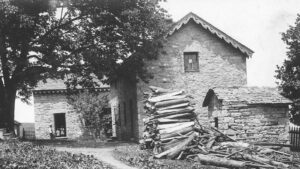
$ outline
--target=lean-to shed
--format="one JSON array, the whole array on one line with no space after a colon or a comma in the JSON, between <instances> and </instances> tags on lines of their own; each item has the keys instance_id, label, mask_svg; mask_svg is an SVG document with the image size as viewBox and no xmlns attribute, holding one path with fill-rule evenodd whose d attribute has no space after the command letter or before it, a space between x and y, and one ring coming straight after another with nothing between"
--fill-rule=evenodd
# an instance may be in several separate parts
<instances>
[{"instance_id":1,"label":"lean-to shed","mask_svg":"<svg viewBox=\"0 0 300 169\"><path fill-rule=\"evenodd\" d=\"M208 91L203 103L203 107L208 107L208 114L211 125L215 126L220 130L234 137L238 140L266 141L275 142L281 142L285 143L288 139L288 132L289 116L288 118L289 105L293 102L279 94L276 88L254 87L234 87L218 88L220 87L211 89Z\"/></svg>"}]
</instances>

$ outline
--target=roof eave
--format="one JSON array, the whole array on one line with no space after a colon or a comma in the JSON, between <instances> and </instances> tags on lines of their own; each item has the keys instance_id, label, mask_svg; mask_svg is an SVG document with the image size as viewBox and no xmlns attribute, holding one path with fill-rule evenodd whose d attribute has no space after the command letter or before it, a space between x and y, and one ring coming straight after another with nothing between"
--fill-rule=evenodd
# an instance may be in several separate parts
<instances>
[{"instance_id":1,"label":"roof eave","mask_svg":"<svg viewBox=\"0 0 300 169\"><path fill-rule=\"evenodd\" d=\"M166 38L174 34L177 30L181 29L183 25L187 24L191 19L197 24L201 25L204 29L206 29L213 34L217 36L221 39L222 39L227 43L231 45L243 53L249 58L253 56L254 51L249 48L236 40L217 28L211 24L195 14L191 12L185 16L176 23L170 30L165 37Z\"/></svg>"}]
</instances>

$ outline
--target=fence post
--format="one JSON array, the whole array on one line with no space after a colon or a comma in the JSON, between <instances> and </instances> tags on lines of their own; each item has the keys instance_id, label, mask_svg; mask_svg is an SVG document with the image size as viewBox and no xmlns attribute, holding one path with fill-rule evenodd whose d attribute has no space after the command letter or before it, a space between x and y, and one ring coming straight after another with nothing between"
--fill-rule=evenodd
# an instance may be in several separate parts
<instances>
[{"instance_id":1,"label":"fence post","mask_svg":"<svg viewBox=\"0 0 300 169\"><path fill-rule=\"evenodd\" d=\"M290 143L291 145L290 150L293 151L298 151L299 153L300 149L300 126L296 126L296 125L290 123L289 127Z\"/></svg>"}]
</instances>

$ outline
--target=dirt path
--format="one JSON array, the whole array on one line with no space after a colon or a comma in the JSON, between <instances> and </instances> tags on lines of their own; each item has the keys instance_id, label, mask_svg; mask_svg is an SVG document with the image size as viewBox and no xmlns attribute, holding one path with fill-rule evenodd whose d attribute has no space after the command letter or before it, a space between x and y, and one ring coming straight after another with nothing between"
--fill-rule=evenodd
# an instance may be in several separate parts
<instances>
[{"instance_id":1,"label":"dirt path","mask_svg":"<svg viewBox=\"0 0 300 169\"><path fill-rule=\"evenodd\" d=\"M99 160L111 165L112 166L117 169L136 169L138 168L131 167L115 159L112 155L112 151L113 151L115 147L105 148L77 148L59 147L54 147L59 151L65 151L73 153L80 153L88 155L92 155Z\"/></svg>"}]
</instances>

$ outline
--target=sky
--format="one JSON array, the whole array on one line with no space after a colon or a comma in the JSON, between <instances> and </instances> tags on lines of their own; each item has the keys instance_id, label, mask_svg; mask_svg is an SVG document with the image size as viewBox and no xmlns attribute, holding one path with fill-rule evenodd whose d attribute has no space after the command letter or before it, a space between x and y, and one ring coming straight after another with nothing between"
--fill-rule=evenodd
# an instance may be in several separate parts
<instances>
[{"instance_id":1,"label":"sky","mask_svg":"<svg viewBox=\"0 0 300 169\"><path fill-rule=\"evenodd\" d=\"M290 25L294 25L297 13L300 13L300 0L166 0L168 1L161 4L169 13L174 21L177 21L186 15L187 13L192 12L196 14L235 39L250 48L255 52L252 57L247 60L247 76L248 86L267 86L276 87L274 75L275 76L276 65L281 65L286 57L286 47L281 38L281 33L286 31ZM33 107L33 99L31 99L32 105L27 105L19 100L16 101L15 119L21 122L34 122Z\"/></svg>"}]
</instances>

